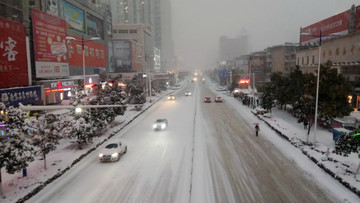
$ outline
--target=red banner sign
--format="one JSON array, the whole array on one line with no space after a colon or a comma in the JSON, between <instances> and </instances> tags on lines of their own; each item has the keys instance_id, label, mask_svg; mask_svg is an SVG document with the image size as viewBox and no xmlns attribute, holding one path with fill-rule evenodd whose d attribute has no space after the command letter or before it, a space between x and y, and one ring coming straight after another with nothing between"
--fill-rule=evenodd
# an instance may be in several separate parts
<instances>
[{"instance_id":1,"label":"red banner sign","mask_svg":"<svg viewBox=\"0 0 360 203\"><path fill-rule=\"evenodd\" d=\"M5 19L0 18L0 89L3 88L21 86L28 86L28 74L27 65L25 32L25 28L23 24Z\"/></svg>"},{"instance_id":2,"label":"red banner sign","mask_svg":"<svg viewBox=\"0 0 360 203\"><path fill-rule=\"evenodd\" d=\"M308 33L316 36L306 36L302 35L300 38L300 43L305 43L315 41L319 39L320 31L321 29L322 33L322 36L326 36L334 33L343 34L347 34L348 32L349 24L350 10L347 10L343 12L336 15L323 20L311 25L301 29L301 33Z\"/></svg>"},{"instance_id":3,"label":"red banner sign","mask_svg":"<svg viewBox=\"0 0 360 203\"><path fill-rule=\"evenodd\" d=\"M107 66L106 55L106 46L95 42L93 41L86 41L85 39L84 45L85 61L85 65L91 67L105 67ZM69 65L72 66L83 66L82 44L82 40L83 39L72 36L70 36L75 38L77 40L68 40L67 43L68 48L69 52Z\"/></svg>"},{"instance_id":4,"label":"red banner sign","mask_svg":"<svg viewBox=\"0 0 360 203\"><path fill-rule=\"evenodd\" d=\"M67 76L69 75L68 62L66 43L66 24L65 20L35 9L32 9L33 35L35 54L36 77L50 77Z\"/></svg>"}]
</instances>

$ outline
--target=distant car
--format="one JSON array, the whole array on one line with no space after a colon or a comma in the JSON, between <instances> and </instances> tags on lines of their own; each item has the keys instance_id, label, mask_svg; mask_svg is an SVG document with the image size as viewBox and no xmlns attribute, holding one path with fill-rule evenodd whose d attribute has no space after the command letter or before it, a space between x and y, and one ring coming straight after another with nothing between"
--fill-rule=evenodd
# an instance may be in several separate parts
<instances>
[{"instance_id":1,"label":"distant car","mask_svg":"<svg viewBox=\"0 0 360 203\"><path fill-rule=\"evenodd\" d=\"M99 154L99 158L100 162L110 162L117 161L119 160L121 155L125 154L127 151L127 145L123 144L120 142L115 142L107 145L101 150Z\"/></svg>"},{"instance_id":2,"label":"distant car","mask_svg":"<svg viewBox=\"0 0 360 203\"><path fill-rule=\"evenodd\" d=\"M209 97L205 97L204 100L205 103L211 103L211 98Z\"/></svg>"},{"instance_id":3,"label":"distant car","mask_svg":"<svg viewBox=\"0 0 360 203\"><path fill-rule=\"evenodd\" d=\"M169 95L168 98L168 100L175 100L177 98L173 95Z\"/></svg>"},{"instance_id":4,"label":"distant car","mask_svg":"<svg viewBox=\"0 0 360 203\"><path fill-rule=\"evenodd\" d=\"M163 130L168 126L168 122L167 119L157 119L153 124L153 129L156 130Z\"/></svg>"},{"instance_id":5,"label":"distant car","mask_svg":"<svg viewBox=\"0 0 360 203\"><path fill-rule=\"evenodd\" d=\"M219 103L218 102L220 103L223 102L223 98L219 96L215 97L215 102Z\"/></svg>"},{"instance_id":6,"label":"distant car","mask_svg":"<svg viewBox=\"0 0 360 203\"><path fill-rule=\"evenodd\" d=\"M191 92L190 91L186 91L185 94L185 96L191 96Z\"/></svg>"}]
</instances>

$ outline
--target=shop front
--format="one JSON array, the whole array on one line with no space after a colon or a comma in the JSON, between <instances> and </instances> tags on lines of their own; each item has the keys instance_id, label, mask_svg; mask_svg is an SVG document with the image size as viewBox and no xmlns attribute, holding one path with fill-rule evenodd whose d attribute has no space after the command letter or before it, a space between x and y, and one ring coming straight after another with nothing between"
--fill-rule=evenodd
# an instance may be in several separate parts
<instances>
[{"instance_id":1,"label":"shop front","mask_svg":"<svg viewBox=\"0 0 360 203\"><path fill-rule=\"evenodd\" d=\"M79 85L80 87L81 81L82 80L70 80L66 79L68 80L59 80L43 81L39 81L35 83L38 83L36 84L43 85L45 94L46 104L58 104L60 103L64 100L70 100L71 96L75 94L77 90L76 90Z\"/></svg>"}]
</instances>

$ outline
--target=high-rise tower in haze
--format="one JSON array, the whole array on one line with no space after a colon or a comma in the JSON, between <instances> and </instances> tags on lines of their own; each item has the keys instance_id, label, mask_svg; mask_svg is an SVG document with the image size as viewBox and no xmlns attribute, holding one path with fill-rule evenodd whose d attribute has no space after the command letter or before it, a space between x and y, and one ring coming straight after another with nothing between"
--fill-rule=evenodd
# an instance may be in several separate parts
<instances>
[{"instance_id":1,"label":"high-rise tower in haze","mask_svg":"<svg viewBox=\"0 0 360 203\"><path fill-rule=\"evenodd\" d=\"M233 38L229 38L225 36L221 36L219 40L219 60L231 60L237 57L244 55L249 54L250 50L249 51L248 36L244 28L241 34L239 37Z\"/></svg>"}]
</instances>

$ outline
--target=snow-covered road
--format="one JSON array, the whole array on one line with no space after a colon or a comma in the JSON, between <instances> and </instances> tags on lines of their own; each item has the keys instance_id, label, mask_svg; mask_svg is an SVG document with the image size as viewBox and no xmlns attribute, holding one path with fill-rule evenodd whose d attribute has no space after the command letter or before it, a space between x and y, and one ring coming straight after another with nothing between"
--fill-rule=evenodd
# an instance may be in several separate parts
<instances>
[{"instance_id":1,"label":"snow-covered road","mask_svg":"<svg viewBox=\"0 0 360 203\"><path fill-rule=\"evenodd\" d=\"M119 139L128 145L128 151L118 162L110 163L99 163L98 154L101 147L85 158L72 169L46 187L27 202L166 202L316 202L327 202L338 201L324 189L316 183L291 160L287 158L270 142L261 137L255 137L252 127L246 122L249 118L239 115L232 105L216 103L204 104L203 100L204 96L215 96L204 84L191 83L178 93L176 101L169 101L165 98L154 105L123 130L103 145L115 140ZM150 126L158 118L168 118L169 126L165 131L153 131ZM185 89L193 92L193 96L184 96Z\"/></svg>"}]
</instances>

